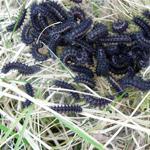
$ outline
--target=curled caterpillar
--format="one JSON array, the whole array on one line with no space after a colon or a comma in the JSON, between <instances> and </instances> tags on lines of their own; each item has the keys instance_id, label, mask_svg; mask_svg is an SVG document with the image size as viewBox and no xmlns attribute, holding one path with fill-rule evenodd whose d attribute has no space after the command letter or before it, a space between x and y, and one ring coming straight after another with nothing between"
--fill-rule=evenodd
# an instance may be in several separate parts
<instances>
[{"instance_id":1,"label":"curled caterpillar","mask_svg":"<svg viewBox=\"0 0 150 150\"><path fill-rule=\"evenodd\" d=\"M86 19L80 22L81 23L77 26L75 26L77 27L73 29L68 33L66 34L64 38L66 39L64 40L68 42L71 43L77 39L81 37L85 36L85 35L89 30L90 29L92 24L92 20L89 18Z\"/></svg>"},{"instance_id":2,"label":"curled caterpillar","mask_svg":"<svg viewBox=\"0 0 150 150\"><path fill-rule=\"evenodd\" d=\"M11 70L18 70L18 72L24 75L34 74L35 73L39 71L40 71L40 67L35 65L31 66L29 66L23 63L19 62L11 62L13 63L8 63L4 65L2 69L2 73L7 73Z\"/></svg>"},{"instance_id":3,"label":"curled caterpillar","mask_svg":"<svg viewBox=\"0 0 150 150\"><path fill-rule=\"evenodd\" d=\"M98 48L97 53L97 62L96 71L96 75L101 76L102 75L103 76L107 76L108 74L109 69L108 60L107 60L105 52L103 48Z\"/></svg>"},{"instance_id":4,"label":"curled caterpillar","mask_svg":"<svg viewBox=\"0 0 150 150\"><path fill-rule=\"evenodd\" d=\"M31 44L34 40L34 38L32 34L31 35L32 31L32 25L31 27L30 23L27 23L23 28L21 35L21 39L23 43L27 44Z\"/></svg>"},{"instance_id":5,"label":"curled caterpillar","mask_svg":"<svg viewBox=\"0 0 150 150\"><path fill-rule=\"evenodd\" d=\"M94 73L92 72L93 71L88 68L84 66L78 65L73 64L75 65L70 65L69 68L75 72L80 73L78 74L83 74L89 77L89 78L93 78L94 77Z\"/></svg>"},{"instance_id":6,"label":"curled caterpillar","mask_svg":"<svg viewBox=\"0 0 150 150\"><path fill-rule=\"evenodd\" d=\"M125 34L119 34L121 35L116 35L108 36L103 38L99 38L98 41L102 43L128 43L132 41L131 37L129 35Z\"/></svg>"},{"instance_id":7,"label":"curled caterpillar","mask_svg":"<svg viewBox=\"0 0 150 150\"><path fill-rule=\"evenodd\" d=\"M78 83L82 83L88 86L93 89L94 88L96 84L94 80L93 79L88 77L89 76L82 75L78 75L80 76L76 76L74 79L74 81Z\"/></svg>"},{"instance_id":8,"label":"curled caterpillar","mask_svg":"<svg viewBox=\"0 0 150 150\"><path fill-rule=\"evenodd\" d=\"M120 55L122 54L118 55L113 55L109 63L110 65L111 66L112 66L119 69L120 68L129 67L127 66L131 65L132 61L131 58L126 55Z\"/></svg>"},{"instance_id":9,"label":"curled caterpillar","mask_svg":"<svg viewBox=\"0 0 150 150\"><path fill-rule=\"evenodd\" d=\"M119 54L120 51L117 45L114 45L106 47L105 52L106 50L106 54L110 56L114 55Z\"/></svg>"},{"instance_id":10,"label":"curled caterpillar","mask_svg":"<svg viewBox=\"0 0 150 150\"><path fill-rule=\"evenodd\" d=\"M150 48L150 39L145 37L143 33L142 32L138 32L137 34L136 32L136 38L138 42L142 45L143 45L148 48Z\"/></svg>"},{"instance_id":11,"label":"curled caterpillar","mask_svg":"<svg viewBox=\"0 0 150 150\"><path fill-rule=\"evenodd\" d=\"M68 47L65 47L60 56L60 60L65 64L68 65L72 63L77 63L77 58L76 60L77 55L77 51L74 47L70 46L66 46Z\"/></svg>"},{"instance_id":12,"label":"curled caterpillar","mask_svg":"<svg viewBox=\"0 0 150 150\"><path fill-rule=\"evenodd\" d=\"M77 6L74 7L70 9L70 13L73 15L75 20L78 21L78 18L81 22L82 21L85 19L85 14L83 10L79 7L75 7Z\"/></svg>"},{"instance_id":13,"label":"curled caterpillar","mask_svg":"<svg viewBox=\"0 0 150 150\"><path fill-rule=\"evenodd\" d=\"M55 84L58 88L59 87L71 90L76 90L72 85L64 81L59 80L55 80L54 82L54 86ZM80 97L78 93L73 92L69 92L74 99L76 100L80 100Z\"/></svg>"},{"instance_id":14,"label":"curled caterpillar","mask_svg":"<svg viewBox=\"0 0 150 150\"><path fill-rule=\"evenodd\" d=\"M150 37L150 26L147 21L142 18L138 16L137 16L133 18L133 21L136 25L142 29L143 33L149 37Z\"/></svg>"},{"instance_id":15,"label":"curled caterpillar","mask_svg":"<svg viewBox=\"0 0 150 150\"><path fill-rule=\"evenodd\" d=\"M34 93L32 85L30 83L26 83L25 85L25 89L27 94L32 97L34 97ZM22 102L22 106L24 107L28 107L32 102L31 101L27 99L25 102Z\"/></svg>"},{"instance_id":16,"label":"curled caterpillar","mask_svg":"<svg viewBox=\"0 0 150 150\"><path fill-rule=\"evenodd\" d=\"M116 20L118 21L114 21L112 25L112 28L114 32L121 33L125 31L126 31L126 30L128 27L128 22L125 20Z\"/></svg>"},{"instance_id":17,"label":"curled caterpillar","mask_svg":"<svg viewBox=\"0 0 150 150\"><path fill-rule=\"evenodd\" d=\"M98 98L93 96L87 95L83 95L83 96L87 103L89 103L91 105L100 107L105 106L112 102L113 100L113 96L108 96L105 98Z\"/></svg>"},{"instance_id":18,"label":"curled caterpillar","mask_svg":"<svg viewBox=\"0 0 150 150\"><path fill-rule=\"evenodd\" d=\"M41 54L39 51L40 47L41 49L43 46L42 44L42 47L41 46L41 44L39 43L37 44L33 44L31 49L31 53L33 57L34 58L38 61L44 61L48 59L48 56L44 54Z\"/></svg>"},{"instance_id":19,"label":"curled caterpillar","mask_svg":"<svg viewBox=\"0 0 150 150\"><path fill-rule=\"evenodd\" d=\"M58 112L64 113L69 112L79 113L82 112L82 107L79 105L60 105L56 106L51 106L50 108Z\"/></svg>"},{"instance_id":20,"label":"curled caterpillar","mask_svg":"<svg viewBox=\"0 0 150 150\"><path fill-rule=\"evenodd\" d=\"M14 29L16 31L17 30L21 27L25 19L27 13L27 9L23 9L21 12L21 14L18 19L18 20L11 24L6 27L6 28L8 32L12 32Z\"/></svg>"},{"instance_id":21,"label":"curled caterpillar","mask_svg":"<svg viewBox=\"0 0 150 150\"><path fill-rule=\"evenodd\" d=\"M88 64L88 53L85 51L81 51L83 50L79 51L76 57L77 63L78 65L87 64Z\"/></svg>"},{"instance_id":22,"label":"curled caterpillar","mask_svg":"<svg viewBox=\"0 0 150 150\"><path fill-rule=\"evenodd\" d=\"M108 31L107 26L101 23L97 23L97 25L96 23L92 30L88 33L87 34L86 38L87 36L87 40L91 41L95 41L97 38L104 37L108 35Z\"/></svg>"}]
</instances>

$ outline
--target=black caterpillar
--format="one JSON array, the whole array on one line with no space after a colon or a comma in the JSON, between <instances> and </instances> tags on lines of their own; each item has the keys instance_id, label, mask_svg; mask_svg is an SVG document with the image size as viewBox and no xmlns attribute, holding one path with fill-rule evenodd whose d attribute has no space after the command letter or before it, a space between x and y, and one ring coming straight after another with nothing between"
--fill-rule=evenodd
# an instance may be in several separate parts
<instances>
[{"instance_id":1,"label":"black caterpillar","mask_svg":"<svg viewBox=\"0 0 150 150\"><path fill-rule=\"evenodd\" d=\"M145 37L143 33L142 32L138 32L136 35L136 38L138 42L142 45L143 45L148 48L150 48L150 39Z\"/></svg>"},{"instance_id":2,"label":"black caterpillar","mask_svg":"<svg viewBox=\"0 0 150 150\"><path fill-rule=\"evenodd\" d=\"M23 43L27 44L31 44L34 40L34 38L32 34L31 35L32 31L32 27L29 23L25 25L22 31L21 38Z\"/></svg>"},{"instance_id":3,"label":"black caterpillar","mask_svg":"<svg viewBox=\"0 0 150 150\"><path fill-rule=\"evenodd\" d=\"M56 106L51 106L50 108L58 112L64 113L69 112L79 113L82 112L82 107L79 105L60 105Z\"/></svg>"},{"instance_id":4,"label":"black caterpillar","mask_svg":"<svg viewBox=\"0 0 150 150\"><path fill-rule=\"evenodd\" d=\"M119 54L120 52L118 45L113 45L106 47L106 49L105 50L107 55L110 56Z\"/></svg>"},{"instance_id":5,"label":"black caterpillar","mask_svg":"<svg viewBox=\"0 0 150 150\"><path fill-rule=\"evenodd\" d=\"M83 2L82 1L82 0L70 0L73 1L73 2L78 4Z\"/></svg>"},{"instance_id":6,"label":"black caterpillar","mask_svg":"<svg viewBox=\"0 0 150 150\"><path fill-rule=\"evenodd\" d=\"M79 65L83 65L88 64L88 53L85 51L79 50L78 54L76 56L77 64Z\"/></svg>"},{"instance_id":7,"label":"black caterpillar","mask_svg":"<svg viewBox=\"0 0 150 150\"><path fill-rule=\"evenodd\" d=\"M8 63L4 65L2 69L2 73L7 73L11 70L18 70L18 72L24 75L28 75L36 73L39 71L40 71L40 67L36 65L30 66L27 65L20 62L11 62L13 63Z\"/></svg>"},{"instance_id":8,"label":"black caterpillar","mask_svg":"<svg viewBox=\"0 0 150 150\"><path fill-rule=\"evenodd\" d=\"M98 48L97 51L97 60L96 71L96 75L101 76L102 75L103 76L107 76L108 75L109 67L105 52L103 48Z\"/></svg>"},{"instance_id":9,"label":"black caterpillar","mask_svg":"<svg viewBox=\"0 0 150 150\"><path fill-rule=\"evenodd\" d=\"M12 32L14 29L16 31L17 30L21 27L25 19L27 11L27 9L23 9L21 12L21 16L19 16L18 20L11 24L6 27L6 28L8 32Z\"/></svg>"},{"instance_id":10,"label":"black caterpillar","mask_svg":"<svg viewBox=\"0 0 150 150\"><path fill-rule=\"evenodd\" d=\"M149 10L145 10L143 13L143 14L146 18L150 19L150 11Z\"/></svg>"},{"instance_id":11,"label":"black caterpillar","mask_svg":"<svg viewBox=\"0 0 150 150\"><path fill-rule=\"evenodd\" d=\"M68 46L66 47L65 47L61 54L60 59L64 64L68 65L73 63L77 63L77 58L76 60L77 52L77 51L74 47Z\"/></svg>"},{"instance_id":12,"label":"black caterpillar","mask_svg":"<svg viewBox=\"0 0 150 150\"><path fill-rule=\"evenodd\" d=\"M26 83L25 85L25 89L27 94L32 97L34 97L34 93L32 85L30 83ZM32 102L31 101L27 99L25 102L22 102L22 106L24 107L28 107Z\"/></svg>"},{"instance_id":13,"label":"black caterpillar","mask_svg":"<svg viewBox=\"0 0 150 150\"><path fill-rule=\"evenodd\" d=\"M77 65L73 64L75 65L70 65L69 68L75 72L80 73L78 74L83 74L89 77L89 78L93 78L94 76L94 75L93 71L86 67L85 66Z\"/></svg>"},{"instance_id":14,"label":"black caterpillar","mask_svg":"<svg viewBox=\"0 0 150 150\"><path fill-rule=\"evenodd\" d=\"M43 44L41 47L41 44L37 43L39 44L33 44L31 49L31 53L33 57L34 58L38 61L44 61L48 59L48 56L44 54L41 54L38 50L38 49L43 47Z\"/></svg>"},{"instance_id":15,"label":"black caterpillar","mask_svg":"<svg viewBox=\"0 0 150 150\"><path fill-rule=\"evenodd\" d=\"M110 76L106 79L108 79L108 81L113 88L114 88L117 93L117 95L123 94L124 90L117 82L118 81L114 81L116 80L112 77ZM124 95L127 96L129 94Z\"/></svg>"},{"instance_id":16,"label":"black caterpillar","mask_svg":"<svg viewBox=\"0 0 150 150\"><path fill-rule=\"evenodd\" d=\"M150 89L150 80L143 80L142 78L135 75L134 77L128 77L130 76L126 77L126 76L118 81L120 85L124 88L131 87L131 86L139 89L143 91L146 91Z\"/></svg>"},{"instance_id":17,"label":"black caterpillar","mask_svg":"<svg viewBox=\"0 0 150 150\"><path fill-rule=\"evenodd\" d=\"M74 16L74 20L79 21L77 20L83 21L85 18L85 14L83 10L79 7L75 7L77 6L74 7L70 9L70 13Z\"/></svg>"},{"instance_id":18,"label":"black caterpillar","mask_svg":"<svg viewBox=\"0 0 150 150\"><path fill-rule=\"evenodd\" d=\"M56 21L63 21L67 19L68 19L69 15L65 9L59 4L57 2L51 1L45 1L47 2L43 2L41 5L45 7L46 9L47 7L48 12L54 16L56 16L54 17L58 20Z\"/></svg>"},{"instance_id":19,"label":"black caterpillar","mask_svg":"<svg viewBox=\"0 0 150 150\"><path fill-rule=\"evenodd\" d=\"M89 18L86 19L82 21L81 22L76 28L72 30L68 33L65 35L65 41L69 42L70 43L74 41L74 40L82 37L86 35L85 34L90 30L92 24L92 20Z\"/></svg>"},{"instance_id":20,"label":"black caterpillar","mask_svg":"<svg viewBox=\"0 0 150 150\"><path fill-rule=\"evenodd\" d=\"M98 24L95 24L92 30L88 33L87 34L86 38L87 36L87 40L91 41L95 41L97 39L101 37L104 37L108 35L108 31L107 26L101 23L96 23Z\"/></svg>"},{"instance_id":21,"label":"black caterpillar","mask_svg":"<svg viewBox=\"0 0 150 150\"><path fill-rule=\"evenodd\" d=\"M133 21L136 25L142 29L143 33L149 37L150 37L150 26L147 21L142 18L138 16L137 16L133 18Z\"/></svg>"},{"instance_id":22,"label":"black caterpillar","mask_svg":"<svg viewBox=\"0 0 150 150\"><path fill-rule=\"evenodd\" d=\"M88 86L93 89L95 86L96 85L95 81L87 76L83 75L79 75L80 76L76 76L74 79L74 81L78 83L82 83Z\"/></svg>"},{"instance_id":23,"label":"black caterpillar","mask_svg":"<svg viewBox=\"0 0 150 150\"><path fill-rule=\"evenodd\" d=\"M126 30L128 27L128 22L125 20L118 20L114 22L113 21L112 28L112 29L114 32L121 33L125 31L126 31Z\"/></svg>"},{"instance_id":24,"label":"black caterpillar","mask_svg":"<svg viewBox=\"0 0 150 150\"><path fill-rule=\"evenodd\" d=\"M50 57L54 55L50 52L52 51L56 56L57 54L56 53L56 49L59 44L61 40L61 38L59 34L54 34L56 35L51 36L50 40L48 41L49 55Z\"/></svg>"},{"instance_id":25,"label":"black caterpillar","mask_svg":"<svg viewBox=\"0 0 150 150\"><path fill-rule=\"evenodd\" d=\"M93 96L87 95L83 95L83 96L87 103L89 103L91 105L98 107L106 106L107 105L113 101L113 97L112 96L108 96L105 98L98 98Z\"/></svg>"},{"instance_id":26,"label":"black caterpillar","mask_svg":"<svg viewBox=\"0 0 150 150\"><path fill-rule=\"evenodd\" d=\"M55 80L54 82L54 86L55 84L58 88L59 87L71 90L76 90L72 85L64 81L59 80ZM79 100L80 100L80 97L78 93L73 92L69 92L74 99Z\"/></svg>"}]
</instances>

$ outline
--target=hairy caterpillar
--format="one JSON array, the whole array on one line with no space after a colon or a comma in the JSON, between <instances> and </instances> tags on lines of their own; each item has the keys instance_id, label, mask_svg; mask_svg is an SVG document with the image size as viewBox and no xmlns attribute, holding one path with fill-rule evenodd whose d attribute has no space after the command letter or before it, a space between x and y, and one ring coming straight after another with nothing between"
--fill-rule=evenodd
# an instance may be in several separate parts
<instances>
[{"instance_id":1,"label":"hairy caterpillar","mask_svg":"<svg viewBox=\"0 0 150 150\"><path fill-rule=\"evenodd\" d=\"M54 82L54 86L55 84L58 88L59 87L72 90L76 90L72 85L64 81L59 80L55 80ZM69 92L74 99L79 100L80 100L80 97L78 93L73 92Z\"/></svg>"},{"instance_id":2,"label":"hairy caterpillar","mask_svg":"<svg viewBox=\"0 0 150 150\"><path fill-rule=\"evenodd\" d=\"M8 63L4 65L2 69L2 73L6 73L10 71L11 70L15 70L13 69L18 70L18 72L24 75L34 74L35 73L39 71L40 71L40 67L35 65L31 66L29 66L23 63L19 62L10 62L12 63Z\"/></svg>"}]
</instances>

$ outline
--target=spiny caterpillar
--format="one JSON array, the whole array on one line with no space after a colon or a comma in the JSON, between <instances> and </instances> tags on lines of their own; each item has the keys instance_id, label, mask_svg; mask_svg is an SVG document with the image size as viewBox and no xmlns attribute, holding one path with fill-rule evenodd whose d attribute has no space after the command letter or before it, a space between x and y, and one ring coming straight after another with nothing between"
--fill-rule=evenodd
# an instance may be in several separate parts
<instances>
[{"instance_id":1,"label":"spiny caterpillar","mask_svg":"<svg viewBox=\"0 0 150 150\"><path fill-rule=\"evenodd\" d=\"M85 36L86 33L90 30L92 23L92 22L91 18L88 18L84 20L77 26L75 27L77 28L72 29L70 32L65 35L65 41L69 42L73 42L74 40L82 37Z\"/></svg>"},{"instance_id":2,"label":"spiny caterpillar","mask_svg":"<svg viewBox=\"0 0 150 150\"><path fill-rule=\"evenodd\" d=\"M78 18L81 22L82 21L85 19L85 14L83 10L79 7L75 7L77 6L74 7L70 9L70 13L73 15L75 20L78 21Z\"/></svg>"},{"instance_id":3,"label":"spiny caterpillar","mask_svg":"<svg viewBox=\"0 0 150 150\"><path fill-rule=\"evenodd\" d=\"M34 97L34 93L32 85L30 83L26 83L25 85L25 89L27 94L32 97ZM25 102L22 102L22 106L24 107L28 107L32 102L31 101L27 99Z\"/></svg>"},{"instance_id":4,"label":"spiny caterpillar","mask_svg":"<svg viewBox=\"0 0 150 150\"><path fill-rule=\"evenodd\" d=\"M73 47L72 46L69 46L65 47L61 54L60 59L64 64L68 65L73 63L77 63L77 59L76 58L77 54L77 50Z\"/></svg>"},{"instance_id":5,"label":"spiny caterpillar","mask_svg":"<svg viewBox=\"0 0 150 150\"><path fill-rule=\"evenodd\" d=\"M24 27L22 31L21 38L23 43L27 44L31 44L34 40L32 33L31 35L32 31L32 27L28 22Z\"/></svg>"},{"instance_id":6,"label":"spiny caterpillar","mask_svg":"<svg viewBox=\"0 0 150 150\"><path fill-rule=\"evenodd\" d=\"M62 113L71 112L78 113L82 112L82 107L79 105L60 105L56 106L51 106L50 108L58 112Z\"/></svg>"},{"instance_id":7,"label":"spiny caterpillar","mask_svg":"<svg viewBox=\"0 0 150 150\"><path fill-rule=\"evenodd\" d=\"M142 29L143 33L149 37L150 37L150 26L147 21L140 17L141 16L137 16L133 18L133 22L139 27Z\"/></svg>"},{"instance_id":8,"label":"spiny caterpillar","mask_svg":"<svg viewBox=\"0 0 150 150\"><path fill-rule=\"evenodd\" d=\"M82 83L88 86L93 89L95 86L96 85L95 81L87 76L83 75L79 75L80 76L76 76L74 79L74 81L78 83Z\"/></svg>"},{"instance_id":9,"label":"spiny caterpillar","mask_svg":"<svg viewBox=\"0 0 150 150\"><path fill-rule=\"evenodd\" d=\"M89 77L89 78L93 78L94 76L94 75L93 71L86 67L85 66L77 65L73 64L75 65L70 65L69 68L75 72L80 73L78 74L83 74Z\"/></svg>"},{"instance_id":10,"label":"spiny caterpillar","mask_svg":"<svg viewBox=\"0 0 150 150\"><path fill-rule=\"evenodd\" d=\"M107 105L113 101L113 97L112 96L108 96L105 98L98 98L93 96L87 95L83 95L83 96L87 103L89 103L91 105L98 107L106 106Z\"/></svg>"},{"instance_id":11,"label":"spiny caterpillar","mask_svg":"<svg viewBox=\"0 0 150 150\"><path fill-rule=\"evenodd\" d=\"M99 76L103 75L101 76L107 76L109 69L108 71L109 67L108 69L109 65L108 67L108 61L106 57L106 55L104 49L99 47L97 50L97 59L96 74Z\"/></svg>"},{"instance_id":12,"label":"spiny caterpillar","mask_svg":"<svg viewBox=\"0 0 150 150\"><path fill-rule=\"evenodd\" d=\"M55 80L54 82L54 86L55 84L58 88L59 87L71 90L76 90L72 85L64 81L59 80ZM69 92L74 99L79 100L80 98L79 94L74 92Z\"/></svg>"},{"instance_id":13,"label":"spiny caterpillar","mask_svg":"<svg viewBox=\"0 0 150 150\"><path fill-rule=\"evenodd\" d=\"M48 56L44 54L41 54L38 50L44 46L41 47L40 45L42 44L37 43L39 44L33 44L31 49L31 53L33 57L34 58L38 61L44 61L48 59Z\"/></svg>"},{"instance_id":14,"label":"spiny caterpillar","mask_svg":"<svg viewBox=\"0 0 150 150\"><path fill-rule=\"evenodd\" d=\"M118 20L113 22L112 27L113 31L118 33L122 33L122 32L126 31L126 30L128 27L128 22L125 20L119 20L121 19Z\"/></svg>"},{"instance_id":15,"label":"spiny caterpillar","mask_svg":"<svg viewBox=\"0 0 150 150\"><path fill-rule=\"evenodd\" d=\"M95 24L92 30L88 33L87 34L86 38L87 36L87 40L91 41L95 41L97 39L101 37L104 37L108 35L108 31L107 26L101 23L96 23L98 24Z\"/></svg>"},{"instance_id":16,"label":"spiny caterpillar","mask_svg":"<svg viewBox=\"0 0 150 150\"><path fill-rule=\"evenodd\" d=\"M130 87L134 87L139 89L143 91L146 91L150 89L150 80L144 80L140 77L139 76L136 76L132 77L125 77L121 79L118 81L120 85L124 88Z\"/></svg>"},{"instance_id":17,"label":"spiny caterpillar","mask_svg":"<svg viewBox=\"0 0 150 150\"><path fill-rule=\"evenodd\" d=\"M24 75L28 75L33 74L39 71L40 71L40 67L36 65L29 66L23 63L19 62L10 62L12 63L8 63L4 65L1 72L3 73L7 73L11 70L18 70L18 72Z\"/></svg>"}]
</instances>

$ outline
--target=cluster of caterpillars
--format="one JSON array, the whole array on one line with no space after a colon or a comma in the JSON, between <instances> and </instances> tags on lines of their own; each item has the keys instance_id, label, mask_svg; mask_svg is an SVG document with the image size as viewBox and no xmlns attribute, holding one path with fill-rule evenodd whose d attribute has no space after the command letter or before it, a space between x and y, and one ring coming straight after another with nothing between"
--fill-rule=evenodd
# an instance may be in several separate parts
<instances>
[{"instance_id":1,"label":"cluster of caterpillars","mask_svg":"<svg viewBox=\"0 0 150 150\"><path fill-rule=\"evenodd\" d=\"M56 2L52 1L45 1L38 4L37 3L33 3L30 8L30 19L23 27L21 35L22 42L31 46L31 53L34 59L38 61L44 61L50 58L55 58L55 56L59 57L62 62L70 69L78 75L74 78L74 82L78 83L82 83L93 89L94 89L96 84L95 79L97 76L101 76L105 77L118 94L123 93L124 89L130 86L137 88L143 91L150 90L150 80L144 80L140 77L136 75L140 70L148 66L148 63L150 55L150 26L148 21L150 20L150 12L147 10L142 13L142 16L136 16L130 21L139 29L135 32L128 32L129 25L129 21L119 19L113 22L110 31L105 24L98 22L93 22L92 18L88 17L84 11L79 7L75 6L69 10L66 9ZM23 74L30 74L35 73L40 70L39 66L28 66L20 62L14 62L7 64L2 68L2 72L6 73L12 69L16 69ZM113 96L106 96L106 98L99 98L87 95L81 95L89 104L97 106L103 106L110 103L113 99ZM65 105L57 107L52 107L52 109L59 111L65 111L81 112L82 110L79 105ZM22 26L27 10L28 9L24 9L18 22L7 27L7 31L12 31L16 26L16 30ZM58 87L64 88L72 90L77 90L70 83L58 80L53 83ZM27 92L30 96L34 96L32 86L28 83L25 87ZM48 53L44 54L40 53L39 49L44 47L46 44L48 48ZM80 95L74 92L69 92L75 100L80 100ZM115 79L114 75L123 75L122 79ZM61 47L61 54L57 52L58 47ZM29 105L28 100L25 104ZM80 3L82 1L75 1Z\"/></svg>"}]
</instances>

